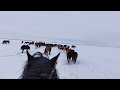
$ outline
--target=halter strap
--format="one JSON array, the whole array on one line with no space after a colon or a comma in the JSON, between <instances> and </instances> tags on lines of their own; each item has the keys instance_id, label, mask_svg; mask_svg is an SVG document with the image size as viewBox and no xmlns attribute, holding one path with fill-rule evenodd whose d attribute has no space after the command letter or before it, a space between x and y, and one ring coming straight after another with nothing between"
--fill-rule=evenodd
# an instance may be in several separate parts
<instances>
[{"instance_id":1,"label":"halter strap","mask_svg":"<svg viewBox=\"0 0 120 90\"><path fill-rule=\"evenodd\" d=\"M43 53L39 52L35 53L33 56L34 58L39 57L47 57L45 58L49 59L49 56Z\"/></svg>"}]
</instances>

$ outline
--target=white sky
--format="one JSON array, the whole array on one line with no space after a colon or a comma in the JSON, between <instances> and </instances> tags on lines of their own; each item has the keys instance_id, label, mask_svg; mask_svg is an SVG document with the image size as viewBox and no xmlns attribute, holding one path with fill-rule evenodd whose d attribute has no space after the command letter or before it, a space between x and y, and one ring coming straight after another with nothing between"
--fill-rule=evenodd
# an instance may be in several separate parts
<instances>
[{"instance_id":1,"label":"white sky","mask_svg":"<svg viewBox=\"0 0 120 90\"><path fill-rule=\"evenodd\" d=\"M64 38L69 39L88 40L115 40L120 39L120 12L118 11L0 11L0 35L2 35L3 32L4 34L5 35L9 34L19 35L20 32L23 36L26 35L34 37L48 37ZM0 36L0 37L4 37L3 36ZM18 37L19 39L19 36Z\"/></svg>"}]
</instances>

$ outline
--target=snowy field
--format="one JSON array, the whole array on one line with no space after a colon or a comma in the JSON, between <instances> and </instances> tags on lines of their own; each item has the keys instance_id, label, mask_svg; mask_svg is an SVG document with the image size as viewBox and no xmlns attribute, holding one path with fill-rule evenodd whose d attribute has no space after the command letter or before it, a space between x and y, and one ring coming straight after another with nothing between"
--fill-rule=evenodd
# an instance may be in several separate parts
<instances>
[{"instance_id":1,"label":"snowy field","mask_svg":"<svg viewBox=\"0 0 120 90\"><path fill-rule=\"evenodd\" d=\"M23 67L27 59L27 57L26 53L21 53L20 47L22 46L21 41L24 40L42 41L50 43L64 44L71 45L76 45L75 51L79 52L78 53L77 63L75 64L71 63L68 65L66 57L66 53L63 51L61 51L56 48L52 48L52 51L50 56L48 57L52 58L60 52L61 52L59 59L58 57L58 62L56 67L59 75L60 79L120 79L120 12L116 11L106 11L108 12L102 11L66 11L54 11L49 11L51 12L45 11L26 11L28 12L20 11L1 11L0 14L0 69L0 79L19 79L20 76L23 70ZM38 51L43 52L45 47L41 47L40 49L36 49L35 46L30 46L31 48L30 53L33 54ZM7 38L9 39L11 43L9 44L3 45L2 43L3 39Z\"/></svg>"},{"instance_id":2,"label":"snowy field","mask_svg":"<svg viewBox=\"0 0 120 90\"><path fill-rule=\"evenodd\" d=\"M58 76L59 74L60 79L120 79L120 54L120 48L103 47L91 46L80 45L76 45L75 51L77 51L79 56L78 57L76 64L71 63L68 65L66 58L66 53L63 51L61 51L56 48L52 48L52 51L50 56L49 57L51 58L61 52L60 56L58 59L58 63L56 67L58 71ZM27 57L26 53L21 53L20 47L22 46L21 41L17 40L11 40L11 43L9 44L0 44L0 52L1 52L0 57L0 79L19 79L19 77L21 74L23 70L23 67L27 58ZM35 46L31 45L30 47L31 47L30 53L33 54L38 51L43 52L45 47L41 47L40 49L36 49ZM0 43L3 41L1 39Z\"/></svg>"}]
</instances>

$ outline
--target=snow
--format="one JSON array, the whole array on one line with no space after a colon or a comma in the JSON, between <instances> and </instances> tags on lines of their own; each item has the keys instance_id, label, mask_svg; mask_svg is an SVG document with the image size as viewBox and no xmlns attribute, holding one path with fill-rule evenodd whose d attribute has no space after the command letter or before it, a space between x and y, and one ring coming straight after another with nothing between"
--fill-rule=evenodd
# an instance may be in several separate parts
<instances>
[{"instance_id":1,"label":"snow","mask_svg":"<svg viewBox=\"0 0 120 90\"><path fill-rule=\"evenodd\" d=\"M120 24L119 26L120 20L120 12L101 12L83 11L77 12L73 11L67 12L62 11L60 12L45 11L35 12L37 11L31 12L33 11L27 12L20 12L16 11L16 12L1 11L0 14L0 69L0 79L18 79L23 71L23 67L27 59L26 53L21 53L21 52L20 48L22 44L21 43L22 40L27 40L40 41L52 43L63 44L72 45L76 45L75 51L79 52L78 53L78 56L76 64L71 63L73 62L68 63L66 59L66 53L63 51L61 51L56 48L52 48L52 51L50 56L49 57L51 58L58 54L60 52L61 52L56 68L57 68L60 79L120 79L120 71L119 73L120 65ZM35 46L30 45L31 48L30 53L33 54L38 51L43 52L45 47L41 47L40 49L36 49ZM9 39L11 43L9 44L3 45L2 42L5 39Z\"/></svg>"},{"instance_id":2,"label":"snow","mask_svg":"<svg viewBox=\"0 0 120 90\"><path fill-rule=\"evenodd\" d=\"M58 57L58 62L56 67L59 75L60 79L116 79L120 78L120 74L119 70L120 68L120 64L119 66L120 60L119 62L120 57L119 52L120 54L120 48L105 47L91 46L80 45L76 45L75 51L77 51L79 56L78 57L76 64L73 64L71 61L69 65L66 58L66 53L63 51L58 50L56 47L52 48L52 51L50 56L49 57L51 58L58 54L60 51L61 53L59 59ZM9 44L3 45L2 43L0 46L0 52L2 52L0 56L0 79L18 79L22 72L24 64L27 59L26 53L21 53L20 47L22 44L21 45L21 40L11 40L11 43ZM31 48L30 53L33 54L38 51L43 52L45 47L42 47L38 49L34 48L36 47L32 45L30 45ZM0 44L2 41L1 39L1 41ZM69 45L71 45L70 43Z\"/></svg>"}]
</instances>

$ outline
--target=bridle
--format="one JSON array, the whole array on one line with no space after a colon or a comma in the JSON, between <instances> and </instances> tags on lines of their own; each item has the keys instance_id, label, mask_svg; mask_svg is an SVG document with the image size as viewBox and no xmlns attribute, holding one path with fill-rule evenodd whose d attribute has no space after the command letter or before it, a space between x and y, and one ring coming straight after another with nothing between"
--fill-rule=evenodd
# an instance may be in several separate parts
<instances>
[{"instance_id":1,"label":"bridle","mask_svg":"<svg viewBox=\"0 0 120 90\"><path fill-rule=\"evenodd\" d=\"M44 57L48 59L49 59L49 56L43 53L39 52L35 53L33 56L34 58L39 57Z\"/></svg>"}]
</instances>

